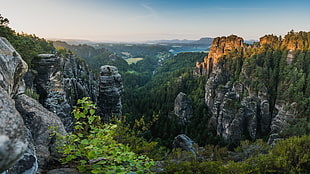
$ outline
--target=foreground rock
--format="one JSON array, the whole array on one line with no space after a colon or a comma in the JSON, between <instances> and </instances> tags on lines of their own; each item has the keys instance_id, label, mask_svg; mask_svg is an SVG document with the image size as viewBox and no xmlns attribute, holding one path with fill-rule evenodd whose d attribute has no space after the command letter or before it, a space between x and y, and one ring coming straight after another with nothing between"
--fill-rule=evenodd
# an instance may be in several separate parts
<instances>
[{"instance_id":1,"label":"foreground rock","mask_svg":"<svg viewBox=\"0 0 310 174\"><path fill-rule=\"evenodd\" d=\"M15 108L14 101L12 100L4 89L0 87L0 144L0 173L4 171L13 165L24 153L27 147L27 143L25 138L25 134L24 130L25 130L23 119Z\"/></svg>"},{"instance_id":2,"label":"foreground rock","mask_svg":"<svg viewBox=\"0 0 310 174\"><path fill-rule=\"evenodd\" d=\"M24 87L23 76L25 72L26 72L28 68L27 64L23 61L21 57L7 40L6 38L0 37L0 87L1 87L12 97L24 91Z\"/></svg>"},{"instance_id":3,"label":"foreground rock","mask_svg":"<svg viewBox=\"0 0 310 174\"><path fill-rule=\"evenodd\" d=\"M49 111L45 108L37 101L31 98L26 95L22 94L15 99L16 103L16 108L21 114L24 120L26 127L30 130L31 134L31 138L33 141L36 151L36 157L33 157L38 159L39 165L41 168L47 165L55 160L57 161L59 157L56 148L56 142L50 137L53 130L54 129L61 134L65 136L66 132L62 123L60 119L56 114Z\"/></svg>"}]
</instances>

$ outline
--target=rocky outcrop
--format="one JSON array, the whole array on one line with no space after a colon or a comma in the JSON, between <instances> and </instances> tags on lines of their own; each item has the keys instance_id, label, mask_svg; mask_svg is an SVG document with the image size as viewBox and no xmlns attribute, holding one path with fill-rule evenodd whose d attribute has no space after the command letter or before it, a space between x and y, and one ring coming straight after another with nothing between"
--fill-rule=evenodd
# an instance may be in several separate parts
<instances>
[{"instance_id":1,"label":"rocky outcrop","mask_svg":"<svg viewBox=\"0 0 310 174\"><path fill-rule=\"evenodd\" d=\"M47 172L47 174L82 174L75 169L71 168L60 168L58 169L54 169Z\"/></svg>"},{"instance_id":2,"label":"rocky outcrop","mask_svg":"<svg viewBox=\"0 0 310 174\"><path fill-rule=\"evenodd\" d=\"M98 108L98 112L104 121L109 121L112 116L120 117L122 113L121 95L123 88L121 75L118 73L118 69L114 66L105 65L100 68L100 78L99 85Z\"/></svg>"},{"instance_id":3,"label":"rocky outcrop","mask_svg":"<svg viewBox=\"0 0 310 174\"><path fill-rule=\"evenodd\" d=\"M39 167L38 163L38 159L36 155L36 148L34 144L31 132L28 128L24 128L26 129L24 130L28 144L28 146L25 152L21 158L11 167L7 170L7 174L33 174L37 173L38 167Z\"/></svg>"},{"instance_id":4,"label":"rocky outcrop","mask_svg":"<svg viewBox=\"0 0 310 174\"><path fill-rule=\"evenodd\" d=\"M208 57L209 59L212 58L215 65L219 63L220 59L229 53L236 51L240 51L241 48L241 51L244 47L244 42L243 38L239 37L235 35L230 35L232 36L224 37L226 36L220 37L218 37L213 40L212 45L209 52Z\"/></svg>"},{"instance_id":5,"label":"rocky outcrop","mask_svg":"<svg viewBox=\"0 0 310 174\"><path fill-rule=\"evenodd\" d=\"M181 148L183 150L191 152L194 154L195 154L194 147L193 148L194 141L192 141L189 137L184 134L181 134L179 135L174 138L173 145L174 148Z\"/></svg>"},{"instance_id":6,"label":"rocky outcrop","mask_svg":"<svg viewBox=\"0 0 310 174\"><path fill-rule=\"evenodd\" d=\"M48 163L58 159L59 157L55 150L56 146L56 142L50 137L53 130L57 131L59 134L63 135L67 134L59 117L54 113L49 111L45 108L37 101L31 98L24 94L21 94L15 99L16 103L16 108L21 114L24 120L26 127L30 130L31 134L31 138L35 147L36 151L36 158L38 159L39 165L41 168L48 164Z\"/></svg>"},{"instance_id":7,"label":"rocky outcrop","mask_svg":"<svg viewBox=\"0 0 310 174\"><path fill-rule=\"evenodd\" d=\"M40 96L40 103L50 111L56 113L61 119L65 126L66 130L72 130L74 119L71 113L72 107L76 105L77 100L83 97L91 97L91 100L96 103L97 93L97 84L95 79L93 75L84 61L75 57L74 55L69 55L65 58L57 56L53 54L43 54L38 58L33 60L34 69L30 71L26 74L28 88L33 88Z\"/></svg>"},{"instance_id":8,"label":"rocky outcrop","mask_svg":"<svg viewBox=\"0 0 310 174\"><path fill-rule=\"evenodd\" d=\"M180 92L177 96L174 103L174 113L176 116L178 124L183 125L190 122L192 117L193 117L193 110L191 102L188 98L185 93Z\"/></svg>"},{"instance_id":9,"label":"rocky outcrop","mask_svg":"<svg viewBox=\"0 0 310 174\"><path fill-rule=\"evenodd\" d=\"M25 72L26 72L28 67L26 63L23 61L21 57L7 40L6 38L0 37L0 87L1 87L12 97L24 91L24 85L23 76Z\"/></svg>"},{"instance_id":10,"label":"rocky outcrop","mask_svg":"<svg viewBox=\"0 0 310 174\"><path fill-rule=\"evenodd\" d=\"M27 70L28 66L21 58L19 54L14 49L6 39L2 38L0 40L0 124L0 173L6 170L5 173L12 174L20 173L29 174L33 174L37 172L38 168L43 166L54 159L59 159L55 150L55 142L50 137L51 127L55 127L55 130L61 134L65 134L64 126L58 116L44 108L40 103L24 94L25 85L23 80L24 74ZM35 76L30 76L31 81L26 80L32 87L35 86L33 82L38 73L36 71L32 71Z\"/></svg>"},{"instance_id":11,"label":"rocky outcrop","mask_svg":"<svg viewBox=\"0 0 310 174\"><path fill-rule=\"evenodd\" d=\"M270 125L271 130L270 132L270 136L268 140L268 144L275 144L273 143L280 139L281 139L281 135L282 131L288 124L293 118L294 120L294 115L296 115L296 107L297 103L288 104L283 101L277 101L276 105L275 106L275 115L272 119L271 126Z\"/></svg>"},{"instance_id":12,"label":"rocky outcrop","mask_svg":"<svg viewBox=\"0 0 310 174\"><path fill-rule=\"evenodd\" d=\"M25 131L24 133L25 128L24 123L22 118L18 112L15 108L14 102L9 96L5 90L0 87L0 144L0 173L4 171L13 165L24 153L27 147L27 142L25 136Z\"/></svg>"},{"instance_id":13,"label":"rocky outcrop","mask_svg":"<svg viewBox=\"0 0 310 174\"><path fill-rule=\"evenodd\" d=\"M202 63L196 62L196 67L194 71L194 75L205 75L209 78L210 78L212 73L216 68L219 64L221 59L228 55L228 54L240 52L242 55L245 48L245 44L244 43L243 38L233 35L226 37L218 37L213 40L212 45L210 48L210 52L209 52L207 57L204 57L204 61Z\"/></svg>"},{"instance_id":14,"label":"rocky outcrop","mask_svg":"<svg viewBox=\"0 0 310 174\"><path fill-rule=\"evenodd\" d=\"M260 38L260 42L259 42L261 46L268 45L272 47L272 48L276 48L277 46L281 45L281 38L277 36L273 35L266 35Z\"/></svg>"},{"instance_id":15,"label":"rocky outcrop","mask_svg":"<svg viewBox=\"0 0 310 174\"><path fill-rule=\"evenodd\" d=\"M225 61L219 61L221 62L214 61L211 63L207 62L212 59L220 59L231 52L238 54L238 51L243 53L243 40L236 36L232 37L227 40L218 38L212 46L211 48L212 52L204 62L206 63L207 67L212 67L211 70L207 69L208 78L205 89L205 101L210 113L212 116L209 122L209 126L215 130L219 136L220 136L228 143L233 143L238 141L245 137L253 140L262 135L267 135L270 130L271 118L270 105L267 99L267 90L264 86L258 92L254 92L246 82L251 79L242 71L240 76L243 76L243 82L239 81L231 82L231 74L225 66Z\"/></svg>"},{"instance_id":16,"label":"rocky outcrop","mask_svg":"<svg viewBox=\"0 0 310 174\"><path fill-rule=\"evenodd\" d=\"M27 148L28 143L25 134L25 128L24 123L22 118L16 109L14 102L12 98L16 96L20 93L24 91L24 85L22 77L27 70L27 64L22 60L20 56L15 50L9 42L4 38L0 37L0 124L0 173L7 169L19 159L24 153Z\"/></svg>"}]
</instances>

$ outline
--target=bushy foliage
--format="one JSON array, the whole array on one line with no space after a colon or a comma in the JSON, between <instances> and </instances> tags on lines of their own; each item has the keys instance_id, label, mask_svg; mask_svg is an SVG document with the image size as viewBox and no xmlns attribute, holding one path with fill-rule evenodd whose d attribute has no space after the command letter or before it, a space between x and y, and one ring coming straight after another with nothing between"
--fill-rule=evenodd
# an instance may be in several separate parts
<instances>
[{"instance_id":1,"label":"bushy foliage","mask_svg":"<svg viewBox=\"0 0 310 174\"><path fill-rule=\"evenodd\" d=\"M25 93L26 95L34 99L39 100L40 95L37 93L31 88L26 88Z\"/></svg>"},{"instance_id":2,"label":"bushy foliage","mask_svg":"<svg viewBox=\"0 0 310 174\"><path fill-rule=\"evenodd\" d=\"M87 173L128 173L132 172L141 173L150 173L150 167L154 165L154 161L143 155L138 155L130 150L129 146L120 143L115 140L115 133L117 130L117 124L102 124L100 117L95 115L95 107L93 103L86 98L84 98L78 101L79 106L74 108L73 113L76 119L75 127L75 131L65 136L58 135L61 143L59 144L58 149L63 155L62 162L71 164L72 165L76 165L80 172Z\"/></svg>"},{"instance_id":3,"label":"bushy foliage","mask_svg":"<svg viewBox=\"0 0 310 174\"><path fill-rule=\"evenodd\" d=\"M22 33L17 33L9 27L5 25L0 25L0 35L1 37L5 37L13 46L16 50L26 62L31 69L32 65L31 63L32 59L37 58L39 54L50 53L54 50L54 48L51 42L49 42L44 39L40 38L33 34L33 35Z\"/></svg>"},{"instance_id":4,"label":"bushy foliage","mask_svg":"<svg viewBox=\"0 0 310 174\"><path fill-rule=\"evenodd\" d=\"M224 174L228 173L235 174L263 173L301 173L305 174L310 172L310 135L305 135L301 137L290 137L290 138L278 141L275 146L266 153L256 153L256 155L250 155L250 157L239 162L231 161L225 161L221 160L217 161L189 161L173 162L169 162L165 169L164 173L209 173ZM261 144L261 142L257 142L251 145ZM240 148L244 147L246 145L242 145Z\"/></svg>"}]
</instances>

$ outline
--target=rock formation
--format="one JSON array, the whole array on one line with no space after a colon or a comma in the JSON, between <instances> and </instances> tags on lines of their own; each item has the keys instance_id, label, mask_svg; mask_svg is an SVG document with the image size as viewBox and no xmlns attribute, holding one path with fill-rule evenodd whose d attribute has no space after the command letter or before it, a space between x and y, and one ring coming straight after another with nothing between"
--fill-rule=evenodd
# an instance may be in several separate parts
<instances>
[{"instance_id":1,"label":"rock formation","mask_svg":"<svg viewBox=\"0 0 310 174\"><path fill-rule=\"evenodd\" d=\"M60 134L66 134L66 129L71 131L74 124L74 120L71 114L72 108L76 103L77 99L84 97L89 97L96 103L98 98L99 110L103 112L103 117L109 119L112 115L121 116L121 101L120 96L123 88L121 76L118 72L116 67L110 66L103 66L101 69L100 86L84 61L78 58L73 55L69 55L65 58L57 56L53 54L42 54L37 58L33 58L33 69L27 72L27 65L11 45L5 38L0 38L0 140L0 173L5 171L6 174L25 173L35 174L39 169L46 169L50 164L59 161L59 155L56 150L56 143L57 139L51 137L51 131L56 131ZM24 94L26 86L40 94L39 102L36 100ZM23 78L27 81L25 86Z\"/></svg>"},{"instance_id":2,"label":"rock formation","mask_svg":"<svg viewBox=\"0 0 310 174\"><path fill-rule=\"evenodd\" d=\"M219 65L221 59L225 57L227 55L233 52L239 52L243 53L243 52L245 48L243 38L233 35L230 36L226 37L218 37L213 40L212 45L209 52L207 57L204 57L204 61L202 63L196 62L196 67L194 71L195 76L196 75L205 75L209 78L216 67L218 65Z\"/></svg>"},{"instance_id":3,"label":"rock formation","mask_svg":"<svg viewBox=\"0 0 310 174\"><path fill-rule=\"evenodd\" d=\"M208 79L205 88L205 102L212 116L209 122L209 126L215 130L227 143L232 143L241 140L244 136L253 140L264 135L268 135L270 131L274 132L278 122L282 124L281 129L284 127L282 123L283 123L288 120L287 115L293 115L276 108L284 108L282 107L275 107L278 112L277 116L273 117L274 110L268 97L269 93L266 87L262 86L258 91L253 90L250 85L251 77L242 68L240 75L243 80L231 82L231 74L227 68L225 68L225 61L218 61L232 52L236 53L245 51L243 39L235 36L231 36L227 38L224 37L215 39L210 50L209 56L205 58L203 63L196 63L196 74L206 75ZM278 45L281 43L279 38L275 36L265 36L260 39L260 45L269 44ZM280 114L284 112L285 114Z\"/></svg>"},{"instance_id":4,"label":"rock formation","mask_svg":"<svg viewBox=\"0 0 310 174\"><path fill-rule=\"evenodd\" d=\"M278 37L273 35L266 35L260 38L260 44L261 46L266 45L273 46L271 47L279 46L281 43L281 38Z\"/></svg>"},{"instance_id":5,"label":"rock formation","mask_svg":"<svg viewBox=\"0 0 310 174\"><path fill-rule=\"evenodd\" d=\"M50 137L53 130L54 129L62 135L66 134L65 128L60 119L55 113L49 111L45 108L37 101L23 94L18 96L15 100L17 109L23 117L26 127L30 130L32 139L36 150L35 155L39 162L40 167L43 167L50 162L52 162L59 157L55 150L56 145L54 140Z\"/></svg>"},{"instance_id":6,"label":"rock formation","mask_svg":"<svg viewBox=\"0 0 310 174\"><path fill-rule=\"evenodd\" d=\"M174 103L174 113L177 117L177 122L181 125L185 125L185 124L190 122L190 121L193 116L193 110L192 105L190 101L186 95L185 93L180 92L177 96Z\"/></svg>"},{"instance_id":7,"label":"rock formation","mask_svg":"<svg viewBox=\"0 0 310 174\"><path fill-rule=\"evenodd\" d=\"M22 59L21 57L16 51L13 47L5 38L1 37L0 38L0 87L7 91L8 94L12 97L24 91L24 85L23 76L25 72L26 72L28 67L26 63Z\"/></svg>"},{"instance_id":8,"label":"rock formation","mask_svg":"<svg viewBox=\"0 0 310 174\"><path fill-rule=\"evenodd\" d=\"M23 155L27 147L27 142L25 136L25 131L24 133L25 128L24 123L22 118L18 112L15 108L14 102L9 96L5 90L0 87L0 144L0 173L4 171L9 168L13 164Z\"/></svg>"},{"instance_id":9,"label":"rock formation","mask_svg":"<svg viewBox=\"0 0 310 174\"><path fill-rule=\"evenodd\" d=\"M243 48L244 48L244 42L243 38L239 37L235 35L230 35L232 36L224 37L218 37L213 40L212 45L209 52L208 57L209 59L212 58L215 65L219 63L220 59L221 58L231 52L239 50Z\"/></svg>"},{"instance_id":10,"label":"rock formation","mask_svg":"<svg viewBox=\"0 0 310 174\"><path fill-rule=\"evenodd\" d=\"M98 111L99 115L103 118L104 121L108 121L110 120L112 116L120 117L122 113L121 111L122 107L121 100L121 95L123 88L121 76L118 72L118 69L114 66L105 65L100 68L100 77L99 86L98 107Z\"/></svg>"},{"instance_id":11,"label":"rock formation","mask_svg":"<svg viewBox=\"0 0 310 174\"><path fill-rule=\"evenodd\" d=\"M181 148L183 150L191 152L194 154L195 154L194 148L193 146L194 142L187 136L185 134L181 134L179 135L174 138L173 145L174 148Z\"/></svg>"},{"instance_id":12,"label":"rock formation","mask_svg":"<svg viewBox=\"0 0 310 174\"><path fill-rule=\"evenodd\" d=\"M275 144L273 143L281 138L281 136L279 135L288 123L290 121L293 119L296 111L296 103L288 104L283 101L277 101L275 108L276 113L272 120L270 130L271 128L270 135L270 136L268 140L268 144Z\"/></svg>"},{"instance_id":13,"label":"rock formation","mask_svg":"<svg viewBox=\"0 0 310 174\"><path fill-rule=\"evenodd\" d=\"M34 69L26 74L27 88L33 88L40 96L40 103L50 111L56 113L61 119L65 126L66 130L72 130L74 120L72 114L71 116L72 107L76 105L77 100L83 97L91 97L91 100L96 103L97 93L97 84L95 79L93 75L88 68L85 62L77 58L73 55L69 55L65 58L57 56L53 54L43 54L38 58L33 60Z\"/></svg>"},{"instance_id":14,"label":"rock formation","mask_svg":"<svg viewBox=\"0 0 310 174\"><path fill-rule=\"evenodd\" d=\"M10 97L14 97L24 89L24 86L22 78L26 70L27 72L27 67L26 63L22 60L20 56L8 41L4 38L0 37L0 124L0 173L7 169L19 159L24 153L27 148L28 143L26 139L25 132L25 128L23 120L21 116L15 107L14 100Z\"/></svg>"}]
</instances>

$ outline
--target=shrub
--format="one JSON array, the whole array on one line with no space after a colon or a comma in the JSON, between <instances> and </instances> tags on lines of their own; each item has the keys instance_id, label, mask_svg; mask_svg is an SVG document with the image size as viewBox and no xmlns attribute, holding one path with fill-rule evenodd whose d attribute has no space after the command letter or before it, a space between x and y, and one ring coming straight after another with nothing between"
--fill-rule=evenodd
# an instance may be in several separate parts
<instances>
[{"instance_id":1,"label":"shrub","mask_svg":"<svg viewBox=\"0 0 310 174\"><path fill-rule=\"evenodd\" d=\"M32 88L26 88L25 93L26 95L36 100L39 100L40 95L35 92Z\"/></svg>"},{"instance_id":2,"label":"shrub","mask_svg":"<svg viewBox=\"0 0 310 174\"><path fill-rule=\"evenodd\" d=\"M141 173L151 173L150 168L155 164L152 160L145 156L136 154L130 151L130 148L114 140L114 136L117 125L113 124L102 124L99 116L94 115L95 111L95 107L93 103L86 98L84 98L78 101L79 106L74 108L73 113L76 119L75 127L75 131L65 136L58 135L58 138L62 140L62 143L58 145L58 149L64 157L60 160L64 163L68 163L77 167L80 172L85 173L128 173L132 172Z\"/></svg>"}]
</instances>

